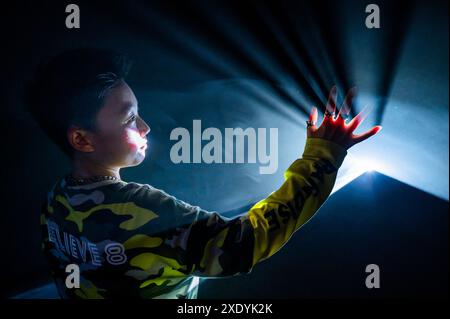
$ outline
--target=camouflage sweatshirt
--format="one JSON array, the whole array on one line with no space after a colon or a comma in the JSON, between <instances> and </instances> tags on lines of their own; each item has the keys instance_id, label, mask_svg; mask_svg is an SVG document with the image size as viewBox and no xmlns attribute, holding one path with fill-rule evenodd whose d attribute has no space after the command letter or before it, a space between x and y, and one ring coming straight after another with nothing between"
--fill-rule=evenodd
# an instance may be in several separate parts
<instances>
[{"instance_id":1,"label":"camouflage sweatshirt","mask_svg":"<svg viewBox=\"0 0 450 319\"><path fill-rule=\"evenodd\" d=\"M281 187L253 206L248 212L234 218L227 218L216 212L210 212L188 204L150 185L116 180L109 180L82 185L71 185L65 177L57 182L47 196L41 215L41 223L43 234L43 250L49 260L52 274L56 282L60 295L65 298L197 298L199 278L226 277L250 272L255 265L276 253L302 225L308 221L325 201L333 188L338 170L348 152L336 143L317 138L308 138L302 158L293 162L285 173L285 180ZM66 281L68 275L66 266L70 264L76 264L79 268L80 288L67 288Z\"/></svg>"}]
</instances>

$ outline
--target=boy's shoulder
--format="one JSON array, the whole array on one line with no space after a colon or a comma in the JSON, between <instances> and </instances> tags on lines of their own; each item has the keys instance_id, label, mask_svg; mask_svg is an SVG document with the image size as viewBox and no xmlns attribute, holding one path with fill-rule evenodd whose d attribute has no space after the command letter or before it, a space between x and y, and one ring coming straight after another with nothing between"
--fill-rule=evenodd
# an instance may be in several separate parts
<instances>
[{"instance_id":1,"label":"boy's shoulder","mask_svg":"<svg viewBox=\"0 0 450 319\"><path fill-rule=\"evenodd\" d=\"M195 214L200 211L200 207L187 203L164 191L149 184L145 184L134 182L127 182L120 180L109 180L81 185L74 185L69 183L67 179L61 178L54 186L48 194L47 207L55 206L55 212L59 209L65 210L70 208L74 210L84 212L92 210L96 206L101 205L105 208L110 207L117 207L118 203L123 209L130 207L134 209L137 207L151 210L156 213L160 213L164 212L166 216L171 216L170 212L177 215ZM60 207L61 202L65 208Z\"/></svg>"},{"instance_id":2,"label":"boy's shoulder","mask_svg":"<svg viewBox=\"0 0 450 319\"><path fill-rule=\"evenodd\" d=\"M136 196L138 197L143 196L147 197L148 196L154 196L175 198L167 193L163 190L155 187L149 184L145 184L134 182L127 182L121 181L115 184L111 187L113 191L120 193L126 196Z\"/></svg>"},{"instance_id":3,"label":"boy's shoulder","mask_svg":"<svg viewBox=\"0 0 450 319\"><path fill-rule=\"evenodd\" d=\"M170 195L163 190L148 184L133 182L128 182L121 180L107 180L81 185L70 183L70 180L66 176L59 179L48 193L48 199L53 198L57 195L62 195L67 198L74 199L78 199L82 197L102 198L102 202L113 202L142 201L146 202L151 201L169 201L167 200L179 201L174 196Z\"/></svg>"}]
</instances>

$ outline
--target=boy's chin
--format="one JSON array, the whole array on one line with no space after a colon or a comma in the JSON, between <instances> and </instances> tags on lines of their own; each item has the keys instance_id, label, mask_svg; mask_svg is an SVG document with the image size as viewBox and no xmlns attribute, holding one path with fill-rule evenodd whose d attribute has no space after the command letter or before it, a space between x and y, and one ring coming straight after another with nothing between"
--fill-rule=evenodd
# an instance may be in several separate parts
<instances>
[{"instance_id":1,"label":"boy's chin","mask_svg":"<svg viewBox=\"0 0 450 319\"><path fill-rule=\"evenodd\" d=\"M121 168L138 166L140 164L144 161L146 155L145 152L141 151L138 151L127 155L127 157L122 160L123 165L120 165Z\"/></svg>"},{"instance_id":2,"label":"boy's chin","mask_svg":"<svg viewBox=\"0 0 450 319\"><path fill-rule=\"evenodd\" d=\"M136 166L140 164L144 161L145 157L145 153L138 152L134 157L133 161L132 162L129 166L131 167Z\"/></svg>"}]
</instances>

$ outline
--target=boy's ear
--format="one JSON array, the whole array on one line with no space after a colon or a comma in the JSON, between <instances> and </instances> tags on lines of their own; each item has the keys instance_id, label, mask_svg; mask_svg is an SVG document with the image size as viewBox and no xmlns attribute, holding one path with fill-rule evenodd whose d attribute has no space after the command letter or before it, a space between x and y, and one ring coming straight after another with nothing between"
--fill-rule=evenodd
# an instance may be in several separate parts
<instances>
[{"instance_id":1,"label":"boy's ear","mask_svg":"<svg viewBox=\"0 0 450 319\"><path fill-rule=\"evenodd\" d=\"M82 128L73 125L71 126L70 126L67 132L67 137L70 144L74 149L80 152L87 153L93 152L95 149L93 143L91 134L86 130Z\"/></svg>"}]
</instances>

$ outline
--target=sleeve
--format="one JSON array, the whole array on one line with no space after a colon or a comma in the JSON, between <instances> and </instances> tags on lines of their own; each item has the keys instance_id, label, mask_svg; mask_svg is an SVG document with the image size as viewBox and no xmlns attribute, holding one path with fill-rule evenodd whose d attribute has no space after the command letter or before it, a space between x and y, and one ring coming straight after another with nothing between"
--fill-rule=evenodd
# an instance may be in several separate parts
<instances>
[{"instance_id":1,"label":"sleeve","mask_svg":"<svg viewBox=\"0 0 450 319\"><path fill-rule=\"evenodd\" d=\"M318 210L328 197L332 190L337 176L337 172L347 153L346 149L335 143L321 138L308 138L302 158L295 161L285 172L285 181L282 186L268 197L254 205L247 214L252 226L255 238L253 255L252 266L276 253L289 239L293 233L308 221Z\"/></svg>"},{"instance_id":2,"label":"sleeve","mask_svg":"<svg viewBox=\"0 0 450 319\"><path fill-rule=\"evenodd\" d=\"M294 161L285 173L285 181L278 190L272 193L265 199L255 204L246 214L233 218L227 218L215 212L208 212L196 206L192 206L162 192L147 192L142 203L154 205L155 214L163 216L154 226L148 228L149 236L160 238L162 244L151 257L160 256L159 263L176 265L177 269L187 275L193 275L201 277L223 277L250 272L254 265L272 256L287 242L292 235L314 215L330 194L335 182L337 171L348 152L342 147L328 140L317 138L308 138L302 158Z\"/></svg>"}]
</instances>

